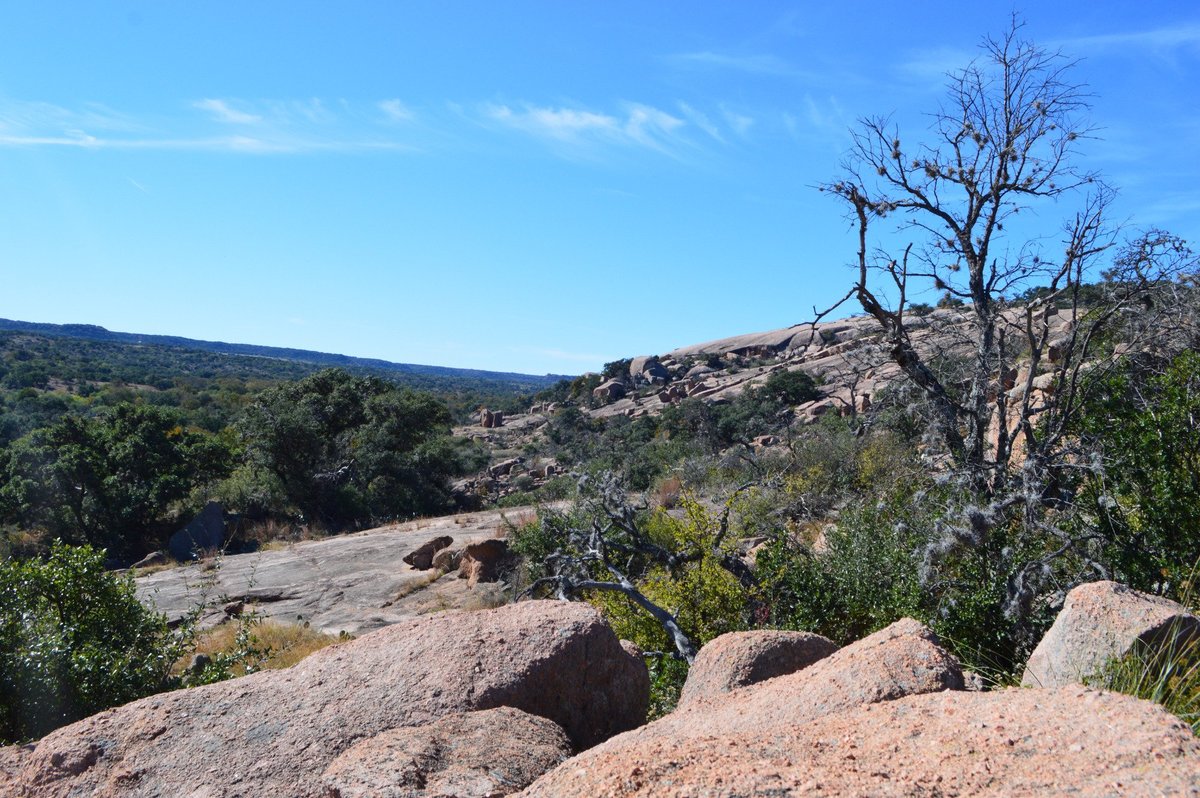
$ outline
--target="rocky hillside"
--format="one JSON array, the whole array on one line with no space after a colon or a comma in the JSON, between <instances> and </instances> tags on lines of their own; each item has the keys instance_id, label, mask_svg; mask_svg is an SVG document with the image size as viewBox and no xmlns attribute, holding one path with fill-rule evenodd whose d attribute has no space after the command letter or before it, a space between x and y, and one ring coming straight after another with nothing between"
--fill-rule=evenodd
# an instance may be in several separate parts
<instances>
[{"instance_id":1,"label":"rocky hillside","mask_svg":"<svg viewBox=\"0 0 1200 798\"><path fill-rule=\"evenodd\" d=\"M590 377L594 387L568 401L591 419L608 420L621 416L633 419L660 415L666 409L691 398L711 405L727 405L752 388L764 386L771 377L786 372L802 372L815 380L816 396L793 406L795 426L811 425L826 414L852 415L867 412L884 395L907 384L907 380L882 344L879 323L866 315L837 320L800 324L783 329L739 335L682 347L664 353L627 358L620 373L603 380L599 375L585 375L575 382L578 386ZM483 442L493 454L489 471L458 483L460 495L477 494L497 500L516 492L512 480L524 475L527 490L540 487L557 472L553 457L528 454L544 434L545 426L565 404L557 402L536 402L527 413L505 414L483 410L477 423L457 427L456 434ZM971 352L970 322L963 308L944 307L909 316L906 321L914 348L932 362L966 358ZM1059 353L1054 343L1064 341L1072 330L1073 319L1050 308L1048 333L1051 344L1039 372L1028 381L1028 369L1019 366L1001 377L1012 404L1020 399L1029 383L1035 392L1050 388ZM1001 326L1019 325L1022 309L1016 306L1004 315ZM778 442L777 436L763 435L754 445L769 446Z\"/></svg>"}]
</instances>

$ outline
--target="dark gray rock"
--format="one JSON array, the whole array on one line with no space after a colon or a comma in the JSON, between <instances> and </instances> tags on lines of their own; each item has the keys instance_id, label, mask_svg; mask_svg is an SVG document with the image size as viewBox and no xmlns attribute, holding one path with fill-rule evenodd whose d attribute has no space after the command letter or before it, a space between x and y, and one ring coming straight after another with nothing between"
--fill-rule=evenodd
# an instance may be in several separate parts
<instances>
[{"instance_id":1,"label":"dark gray rock","mask_svg":"<svg viewBox=\"0 0 1200 798\"><path fill-rule=\"evenodd\" d=\"M203 552L219 550L225 545L225 528L224 515L221 505L215 502L209 502L203 509L187 526L173 534L169 540L168 549L172 556L181 561L195 559Z\"/></svg>"}]
</instances>

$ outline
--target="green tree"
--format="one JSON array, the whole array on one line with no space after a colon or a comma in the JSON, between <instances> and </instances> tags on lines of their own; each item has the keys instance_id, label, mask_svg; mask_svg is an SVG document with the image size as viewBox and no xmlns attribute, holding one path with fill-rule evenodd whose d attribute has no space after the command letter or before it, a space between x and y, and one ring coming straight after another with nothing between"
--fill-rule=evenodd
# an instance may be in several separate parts
<instances>
[{"instance_id":1,"label":"green tree","mask_svg":"<svg viewBox=\"0 0 1200 798\"><path fill-rule=\"evenodd\" d=\"M774 372L766 381L763 387L767 394L788 405L797 405L820 398L821 394L813 377L806 372L798 369Z\"/></svg>"},{"instance_id":2,"label":"green tree","mask_svg":"<svg viewBox=\"0 0 1200 798\"><path fill-rule=\"evenodd\" d=\"M259 395L237 423L246 450L247 468L264 470L277 479L288 502L306 517L338 528L382 519L441 511L449 505L448 478L466 468L473 456L467 445L449 439L451 417L444 404L428 394L416 393L375 377L357 377L338 369L329 369L302 379L270 388Z\"/></svg>"},{"instance_id":3,"label":"green tree","mask_svg":"<svg viewBox=\"0 0 1200 798\"><path fill-rule=\"evenodd\" d=\"M156 545L176 521L173 505L187 498L193 488L225 475L231 466L229 450L217 437L185 428L177 410L125 403L105 410L95 417L67 416L16 441L0 457L0 517L28 528L39 527L68 541L110 548L117 556L141 555L147 547Z\"/></svg>"},{"instance_id":4,"label":"green tree","mask_svg":"<svg viewBox=\"0 0 1200 798\"><path fill-rule=\"evenodd\" d=\"M9 743L40 737L58 727L103 710L171 687L170 667L187 650L188 634L170 631L164 617L150 612L138 601L132 579L104 570L104 551L87 547L72 547L56 541L47 560L0 561L0 742Z\"/></svg>"}]
</instances>

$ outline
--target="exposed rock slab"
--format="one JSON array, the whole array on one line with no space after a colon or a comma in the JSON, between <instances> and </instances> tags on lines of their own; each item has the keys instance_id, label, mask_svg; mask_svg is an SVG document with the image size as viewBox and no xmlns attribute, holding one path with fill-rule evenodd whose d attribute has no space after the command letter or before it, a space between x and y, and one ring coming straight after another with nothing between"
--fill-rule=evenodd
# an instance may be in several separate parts
<instances>
[{"instance_id":1,"label":"exposed rock slab","mask_svg":"<svg viewBox=\"0 0 1200 798\"><path fill-rule=\"evenodd\" d=\"M1200 744L1187 727L1155 705L1125 696L1073 687L1050 690L1011 690L989 693L945 692L919 695L842 710L801 724L781 722L764 723L731 732L716 728L709 733L670 738L643 735L640 730L617 738L556 768L520 794L529 798L572 796L806 796L1183 796L1200 794Z\"/></svg>"},{"instance_id":2,"label":"exposed rock slab","mask_svg":"<svg viewBox=\"0 0 1200 798\"><path fill-rule=\"evenodd\" d=\"M202 625L223 621L220 603L238 598L252 604L262 617L285 622L308 622L314 629L333 634L343 631L358 635L430 610L472 607L479 597L464 584L451 576L430 584L430 572L414 571L403 558L431 538L449 536L457 547L495 537L497 528L502 526L504 512L481 512L418 521L314 541L296 543L282 549L222 557L211 571L205 564L185 566L136 578L139 597L172 619L180 619L201 603L215 604Z\"/></svg>"},{"instance_id":3,"label":"exposed rock slab","mask_svg":"<svg viewBox=\"0 0 1200 798\"><path fill-rule=\"evenodd\" d=\"M772 678L796 672L834 653L838 647L831 641L819 635L805 632L760 630L724 634L702 647L690 669L680 697L679 706L683 707L700 698L708 698Z\"/></svg>"},{"instance_id":4,"label":"exposed rock slab","mask_svg":"<svg viewBox=\"0 0 1200 798\"><path fill-rule=\"evenodd\" d=\"M571 745L564 732L552 721L507 707L450 715L426 725L392 729L352 746L332 762L321 777L329 798L487 798L515 793L572 755Z\"/></svg>"},{"instance_id":5,"label":"exposed rock slab","mask_svg":"<svg viewBox=\"0 0 1200 798\"><path fill-rule=\"evenodd\" d=\"M260 673L226 682L154 696L101 713L51 733L30 749L9 748L0 757L0 765L16 775L6 788L8 795L47 798L74 796L320 796L324 768L355 743L397 727L429 724L449 714L508 706L555 721L578 749L590 746L643 721L650 687L645 665L628 655L594 609L584 604L542 601L521 603L490 611L450 613L403 621L349 643L322 649L292 668Z\"/></svg>"},{"instance_id":6,"label":"exposed rock slab","mask_svg":"<svg viewBox=\"0 0 1200 798\"><path fill-rule=\"evenodd\" d=\"M1067 596L1062 610L1031 656L1022 678L1022 685L1032 687L1058 687L1077 682L1102 670L1106 663L1129 653L1138 645L1153 647L1176 644L1200 637L1200 620L1176 602L1142 593L1115 582L1101 581L1077 586Z\"/></svg>"}]
</instances>

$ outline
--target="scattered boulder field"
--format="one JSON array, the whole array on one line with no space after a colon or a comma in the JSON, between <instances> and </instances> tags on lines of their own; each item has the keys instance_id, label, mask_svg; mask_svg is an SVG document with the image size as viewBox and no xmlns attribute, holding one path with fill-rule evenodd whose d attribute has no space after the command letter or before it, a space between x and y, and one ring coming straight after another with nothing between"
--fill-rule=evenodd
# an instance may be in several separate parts
<instances>
[{"instance_id":1,"label":"scattered boulder field","mask_svg":"<svg viewBox=\"0 0 1200 798\"><path fill-rule=\"evenodd\" d=\"M981 692L926 626L904 619L842 649L816 635L767 631L738 633L718 638L701 650L676 711L646 725L650 677L638 651L615 636L593 607L575 602L527 601L496 609L408 618L355 640L321 650L294 667L142 699L59 729L36 743L0 749L0 794L16 796L311 796L315 798L483 796L877 796L1119 796L1200 795L1200 742L1185 724L1153 703L1072 683ZM1145 598L1107 582L1079 587L1045 644L1056 647L1086 606L1098 629L1090 641L1077 634L1065 635L1078 650L1072 662L1097 662L1122 649L1101 641L1129 638L1157 645L1177 644L1166 630L1191 628L1182 609L1153 600L1151 613L1129 610ZM1081 649L1101 644L1104 654L1087 660ZM1163 608L1175 619L1164 628Z\"/></svg>"}]
</instances>

